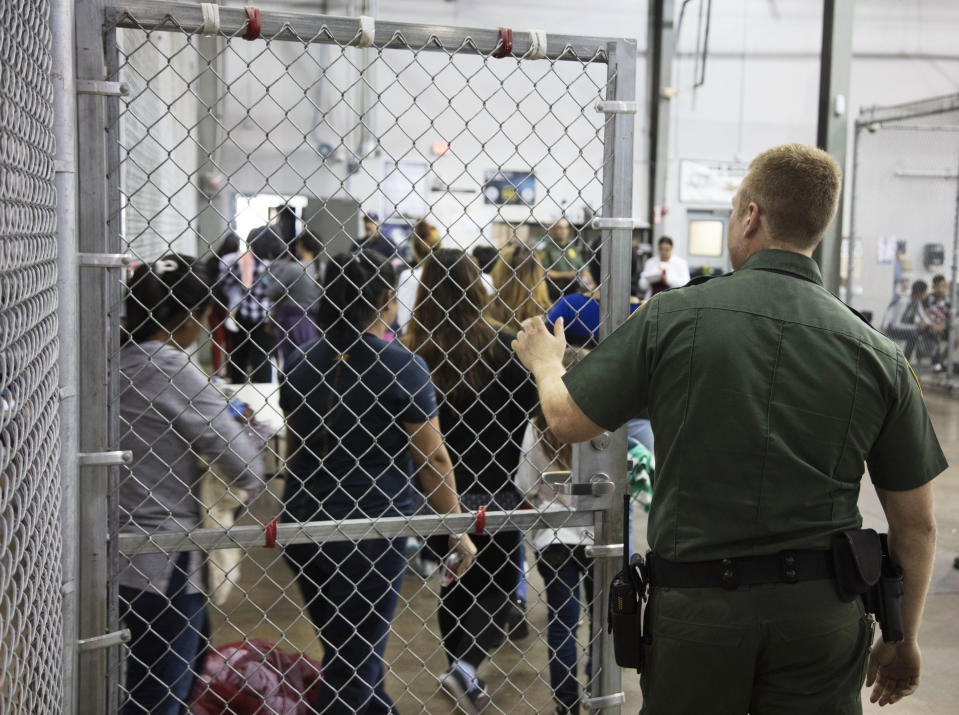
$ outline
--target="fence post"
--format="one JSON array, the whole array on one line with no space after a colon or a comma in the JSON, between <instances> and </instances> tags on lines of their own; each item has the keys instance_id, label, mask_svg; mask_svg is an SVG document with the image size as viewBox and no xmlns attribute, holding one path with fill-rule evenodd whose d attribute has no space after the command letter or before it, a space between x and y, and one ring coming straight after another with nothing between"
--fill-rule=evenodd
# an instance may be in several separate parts
<instances>
[{"instance_id":1,"label":"fence post","mask_svg":"<svg viewBox=\"0 0 959 715\"><path fill-rule=\"evenodd\" d=\"M608 114L605 127L602 217L606 219L632 218L634 113ZM624 427L613 435L604 447L597 443L580 446L578 465L581 479L588 479L594 467L600 466L617 485L606 510L596 512L594 535L596 544L619 543L622 539L622 495L629 492L625 482L626 452L626 432ZM601 337L605 338L626 319L630 294L632 237L631 227L603 230L601 314ZM593 630L592 657L593 668L589 695L592 700L622 694L621 668L615 663L611 637L605 629L608 585L621 563L620 559L599 557L594 561L595 595L592 611ZM619 40L608 44L607 101L634 102L636 87L636 43L630 40ZM602 707L603 712L620 713L619 703Z\"/></svg>"},{"instance_id":2,"label":"fence post","mask_svg":"<svg viewBox=\"0 0 959 715\"><path fill-rule=\"evenodd\" d=\"M959 278L959 166L957 166L956 186L957 190L954 219L951 273L950 278L950 303L951 307L948 317L949 324L945 364L946 373L945 382L948 387L952 386L954 346L956 336L957 322L955 316L957 308L957 299L959 299L959 286L957 286L957 278Z\"/></svg>"},{"instance_id":3,"label":"fence post","mask_svg":"<svg viewBox=\"0 0 959 715\"><path fill-rule=\"evenodd\" d=\"M83 368L78 378L79 432L79 449L84 452L101 452L115 446L117 429L110 424L111 378L108 366L114 334L108 312L111 283L118 284L103 267L80 267L78 309L84 321L76 342L77 354L83 356ZM82 639L102 636L113 628L108 610L108 579L110 568L109 519L109 482L117 467L86 466L79 475L84 487L78 490L78 589L76 603L78 614L78 637ZM106 99L99 94L77 94L77 192L83 199L83 211L79 213L77 246L80 253L110 253L117 250L108 230L108 188ZM79 0L76 4L76 79L100 82L105 81L104 18L102 0ZM93 649L78 655L78 712L99 715L116 711L116 696L107 681L116 674L109 664L110 654L106 649Z\"/></svg>"},{"instance_id":4,"label":"fence post","mask_svg":"<svg viewBox=\"0 0 959 715\"><path fill-rule=\"evenodd\" d=\"M58 274L58 319L60 408L59 412L61 449L59 462L61 491L60 515L63 545L62 564L63 632L63 689L62 712L67 715L76 713L77 623L77 475L78 432L77 293L77 215L75 54L74 35L74 2L70 0L53 0L50 14L53 66L51 74L54 86L55 184L57 196Z\"/></svg>"}]
</instances>

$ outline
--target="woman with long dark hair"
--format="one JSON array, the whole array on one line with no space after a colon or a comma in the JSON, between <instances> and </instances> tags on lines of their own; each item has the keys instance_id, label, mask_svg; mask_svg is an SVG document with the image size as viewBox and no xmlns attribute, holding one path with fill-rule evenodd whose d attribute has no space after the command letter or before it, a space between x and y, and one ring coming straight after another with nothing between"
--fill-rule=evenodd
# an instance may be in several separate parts
<instances>
[{"instance_id":1,"label":"woman with long dark hair","mask_svg":"<svg viewBox=\"0 0 959 715\"><path fill-rule=\"evenodd\" d=\"M509 347L514 335L497 329L483 318L486 296L476 263L461 250L437 249L426 262L414 312L404 341L429 367L440 398L439 420L455 469L462 502L466 508L509 509L519 507L519 496L512 482L528 417L538 402L535 383ZM518 582L519 531L508 531L474 537L478 551L474 568L442 588L439 623L449 665L440 682L466 712L479 712L490 700L483 681L476 674L480 665L505 636L505 623Z\"/></svg>"},{"instance_id":2,"label":"woman with long dark hair","mask_svg":"<svg viewBox=\"0 0 959 715\"><path fill-rule=\"evenodd\" d=\"M120 354L120 449L132 451L133 461L119 484L120 530L127 533L187 532L201 527L201 505L194 492L203 472L196 455L202 455L235 485L250 492L252 501L262 485L262 440L254 434L246 419L233 417L226 401L186 352L204 331L211 291L200 275L202 268L189 257L169 253L152 263L140 265L129 280L125 322L126 339ZM121 711L125 714L140 713L179 714L189 695L195 672L194 662L203 648L206 598L197 574L202 571L202 551L120 556L119 585L121 619L131 632L126 680L128 698Z\"/></svg>"},{"instance_id":3,"label":"woman with long dark hair","mask_svg":"<svg viewBox=\"0 0 959 715\"><path fill-rule=\"evenodd\" d=\"M460 513L455 477L440 428L434 387L424 361L400 344L382 339L396 317L394 267L379 254L362 251L337 255L328 263L317 318L322 335L289 367L280 392L280 403L287 417L287 476L284 520L295 522L404 516L411 513L414 466L429 503L439 513ZM353 540L290 545L284 550L324 647L322 685L312 710L322 713L374 713L397 712L384 687L383 655L406 563L404 551L405 538ZM458 574L466 573L476 551L468 534L444 537L444 550L457 550L461 558Z\"/></svg>"}]
</instances>

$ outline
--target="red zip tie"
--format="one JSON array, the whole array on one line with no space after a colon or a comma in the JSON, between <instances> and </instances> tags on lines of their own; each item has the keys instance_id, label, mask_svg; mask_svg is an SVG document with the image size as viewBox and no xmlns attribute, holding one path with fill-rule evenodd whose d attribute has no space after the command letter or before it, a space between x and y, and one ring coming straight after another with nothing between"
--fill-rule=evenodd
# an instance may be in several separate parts
<instances>
[{"instance_id":1,"label":"red zip tie","mask_svg":"<svg viewBox=\"0 0 959 715\"><path fill-rule=\"evenodd\" d=\"M499 45L492 55L495 58L503 58L511 55L513 48L513 31L509 28L499 27Z\"/></svg>"},{"instance_id":2,"label":"red zip tie","mask_svg":"<svg viewBox=\"0 0 959 715\"><path fill-rule=\"evenodd\" d=\"M278 518L274 517L270 522L264 525L266 534L265 541L265 548L273 548L276 546L277 530Z\"/></svg>"},{"instance_id":3,"label":"red zip tie","mask_svg":"<svg viewBox=\"0 0 959 715\"><path fill-rule=\"evenodd\" d=\"M248 22L244 40L252 41L260 38L261 32L261 14L259 9L248 5L245 9Z\"/></svg>"},{"instance_id":4,"label":"red zip tie","mask_svg":"<svg viewBox=\"0 0 959 715\"><path fill-rule=\"evenodd\" d=\"M476 523L475 530L475 535L482 535L485 533L486 521L486 505L480 505L475 512Z\"/></svg>"}]
</instances>

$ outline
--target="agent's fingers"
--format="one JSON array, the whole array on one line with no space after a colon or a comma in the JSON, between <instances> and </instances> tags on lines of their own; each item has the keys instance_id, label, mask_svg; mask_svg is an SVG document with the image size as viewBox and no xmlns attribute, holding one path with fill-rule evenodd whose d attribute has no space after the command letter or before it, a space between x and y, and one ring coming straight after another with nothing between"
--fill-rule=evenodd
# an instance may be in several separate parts
<instances>
[{"instance_id":1,"label":"agent's fingers","mask_svg":"<svg viewBox=\"0 0 959 715\"><path fill-rule=\"evenodd\" d=\"M879 664L875 657L874 653L869 659L866 683L865 682L866 687L871 687L875 683L879 668Z\"/></svg>"},{"instance_id":2,"label":"agent's fingers","mask_svg":"<svg viewBox=\"0 0 959 715\"><path fill-rule=\"evenodd\" d=\"M531 334L539 332L545 331L545 325L541 316L533 316L535 317L528 318L521 323L522 329L523 330Z\"/></svg>"},{"instance_id":3,"label":"agent's fingers","mask_svg":"<svg viewBox=\"0 0 959 715\"><path fill-rule=\"evenodd\" d=\"M554 324L554 328L553 333L556 338L561 339L565 339L564 328L564 318L561 316L557 318Z\"/></svg>"}]
</instances>

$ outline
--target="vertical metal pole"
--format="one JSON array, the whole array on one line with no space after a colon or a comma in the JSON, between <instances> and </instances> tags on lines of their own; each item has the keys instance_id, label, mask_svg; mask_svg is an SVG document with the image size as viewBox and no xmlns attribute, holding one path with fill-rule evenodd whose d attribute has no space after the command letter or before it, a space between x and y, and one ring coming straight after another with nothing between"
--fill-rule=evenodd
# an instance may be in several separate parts
<instances>
[{"instance_id":1,"label":"vertical metal pole","mask_svg":"<svg viewBox=\"0 0 959 715\"><path fill-rule=\"evenodd\" d=\"M950 293L950 304L949 324L945 363L946 369L945 383L948 387L952 387L954 344L957 336L956 331L958 323L955 318L959 296L959 286L957 286L957 278L959 278L959 165L957 165L957 176L956 183L957 191L954 220Z\"/></svg>"},{"instance_id":2,"label":"vertical metal pole","mask_svg":"<svg viewBox=\"0 0 959 715\"><path fill-rule=\"evenodd\" d=\"M119 414L119 372L117 364L120 344L122 289L121 274L115 271L103 271L106 329L106 338L104 342L107 395L107 401L103 408L103 416L106 422L106 443L109 449L118 449L120 437ZM106 129L106 248L108 253L119 253L123 251L121 208L121 177L119 96L104 97ZM119 491L120 467L107 468L107 537L106 594L107 630L112 633L119 629L119 606L118 583L119 553L117 536L119 532ZM106 649L107 680L106 689L107 713L117 713L119 704L120 645L114 645ZM103 38L105 67L108 81L119 81L119 54L116 30L110 30Z\"/></svg>"},{"instance_id":3,"label":"vertical metal pole","mask_svg":"<svg viewBox=\"0 0 959 715\"><path fill-rule=\"evenodd\" d=\"M220 37L200 37L195 40L200 61L200 73L195 83L198 106L197 146L199 174L201 181L212 178L221 172L219 158L219 146L221 138L218 104L223 91L221 54L225 43ZM231 196L226 186L217 193L209 182L204 190L199 191L198 233L196 240L195 255L200 256L215 248L227 227L227 216L232 213L228 204Z\"/></svg>"},{"instance_id":4,"label":"vertical metal pole","mask_svg":"<svg viewBox=\"0 0 959 715\"><path fill-rule=\"evenodd\" d=\"M671 84L674 49L674 0L650 0L648 7L647 40L647 71L649 135L648 218L653 244L663 233L662 212L666 199L666 179L668 163L668 139L671 104L669 96L664 96L663 90Z\"/></svg>"},{"instance_id":5,"label":"vertical metal pole","mask_svg":"<svg viewBox=\"0 0 959 715\"><path fill-rule=\"evenodd\" d=\"M52 79L54 86L55 184L57 196L58 270L58 322L60 407L59 411L60 439L61 529L63 548L62 556L63 642L62 666L63 678L63 697L61 708L64 715L75 715L77 705L77 542L78 470L77 466L78 440L78 363L76 350L78 335L77 306L77 210L76 109L74 47L74 0L53 0L50 13L53 57Z\"/></svg>"},{"instance_id":6,"label":"vertical metal pole","mask_svg":"<svg viewBox=\"0 0 959 715\"><path fill-rule=\"evenodd\" d=\"M847 248L847 277L846 304L851 307L853 303L853 293L855 284L854 265L856 241L856 211L857 197L856 186L859 169L859 155L863 125L856 121L854 125L853 148L853 161L850 185L851 199L849 233Z\"/></svg>"},{"instance_id":7,"label":"vertical metal pole","mask_svg":"<svg viewBox=\"0 0 959 715\"><path fill-rule=\"evenodd\" d=\"M109 377L107 367L110 337L107 316L107 278L101 268L79 268L78 310L85 320L76 342L78 356L83 355L83 369L79 371L79 447L81 451L101 451L110 448L108 423ZM108 539L108 510L107 506L109 469L105 467L83 467L83 488L78 491L78 637L86 638L102 635L109 630L107 609ZM103 96L85 94L77 96L77 156L78 196L83 196L83 211L79 212L78 247L81 252L106 253L113 247L107 237L106 180L106 119ZM76 4L76 74L78 79L104 81L103 10L101 0L79 0ZM109 712L107 696L107 660L105 650L91 650L78 655L78 713L93 715Z\"/></svg>"},{"instance_id":8,"label":"vertical metal pole","mask_svg":"<svg viewBox=\"0 0 959 715\"><path fill-rule=\"evenodd\" d=\"M817 136L817 146L826 151L843 167L846 159L847 123L846 100L848 93L852 50L853 0L823 0L823 26ZM842 232L843 194L841 190L836 214L824 233L823 239L814 255L821 267L825 288L838 296L840 279L839 272Z\"/></svg>"},{"instance_id":9,"label":"vertical metal pole","mask_svg":"<svg viewBox=\"0 0 959 715\"><path fill-rule=\"evenodd\" d=\"M597 440L579 447L577 457L578 479L584 480L597 473L606 473L614 482L617 488L607 499L596 503L594 534L596 544L619 543L622 539L622 497L627 491L625 475L626 431L623 427L608 440ZM628 218L632 216L633 159L635 116L631 114L607 115L604 138L604 163L602 216L612 218ZM601 338L605 338L626 320L629 304L632 229L604 230L602 238ZM593 670L588 692L592 699L622 693L621 670L614 661L611 637L606 631L607 587L619 565L619 559L597 558L594 563L595 592L591 615L593 627L592 656ZM635 100L636 80L636 43L630 40L620 40L609 44L607 99L630 102ZM609 713L620 713L619 704L602 710Z\"/></svg>"}]
</instances>

